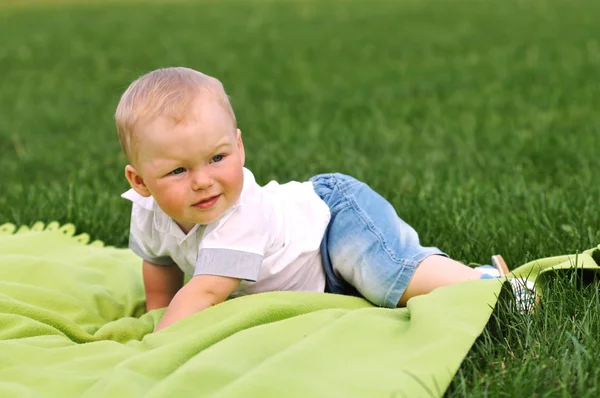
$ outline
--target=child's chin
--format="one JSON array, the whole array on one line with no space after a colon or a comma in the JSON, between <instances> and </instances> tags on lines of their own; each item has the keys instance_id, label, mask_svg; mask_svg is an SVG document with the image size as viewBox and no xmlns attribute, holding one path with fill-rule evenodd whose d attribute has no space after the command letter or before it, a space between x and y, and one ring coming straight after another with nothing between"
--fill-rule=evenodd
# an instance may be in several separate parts
<instances>
[{"instance_id":1,"label":"child's chin","mask_svg":"<svg viewBox=\"0 0 600 398\"><path fill-rule=\"evenodd\" d=\"M224 213L223 211L214 211L216 212L211 212L210 216L207 215L207 217L202 217L196 220L196 224L202 224L204 225L213 223L217 221Z\"/></svg>"}]
</instances>

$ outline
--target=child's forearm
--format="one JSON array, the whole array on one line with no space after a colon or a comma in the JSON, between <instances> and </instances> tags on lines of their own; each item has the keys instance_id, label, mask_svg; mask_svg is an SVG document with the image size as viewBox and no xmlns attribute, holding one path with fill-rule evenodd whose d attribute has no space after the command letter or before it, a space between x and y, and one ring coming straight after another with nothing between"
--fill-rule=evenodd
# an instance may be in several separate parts
<instances>
[{"instance_id":1,"label":"child's forearm","mask_svg":"<svg viewBox=\"0 0 600 398\"><path fill-rule=\"evenodd\" d=\"M163 317L154 331L158 331L170 325L195 313L199 312L216 304L214 297L208 296L196 295L186 294L186 289L181 289L175 296L169 305Z\"/></svg>"},{"instance_id":2,"label":"child's forearm","mask_svg":"<svg viewBox=\"0 0 600 398\"><path fill-rule=\"evenodd\" d=\"M170 303L162 319L155 329L156 332L180 320L205 309L222 302L232 293L239 284L240 280L233 278L214 276L196 276L181 289L179 290Z\"/></svg>"}]
</instances>

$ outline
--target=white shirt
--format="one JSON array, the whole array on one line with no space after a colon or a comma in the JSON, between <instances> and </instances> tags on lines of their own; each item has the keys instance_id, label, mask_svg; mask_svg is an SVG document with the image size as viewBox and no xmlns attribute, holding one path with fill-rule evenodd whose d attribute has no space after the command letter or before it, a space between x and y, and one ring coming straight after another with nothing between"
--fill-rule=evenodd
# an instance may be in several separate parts
<instances>
[{"instance_id":1,"label":"white shirt","mask_svg":"<svg viewBox=\"0 0 600 398\"><path fill-rule=\"evenodd\" d=\"M152 197L143 197L131 189L121 196L133 202L130 229L130 248L143 259L159 265L177 264L182 271L189 275L209 274L238 278L243 280L232 296L237 296L267 291L286 290L323 292L325 287L325 278L320 251L320 245L330 219L330 209L315 192L311 182L291 182L281 185L273 181L262 187L257 184L252 173L244 167L244 182L240 199L215 222L207 225L197 224L186 236L173 219L162 211Z\"/></svg>"}]
</instances>

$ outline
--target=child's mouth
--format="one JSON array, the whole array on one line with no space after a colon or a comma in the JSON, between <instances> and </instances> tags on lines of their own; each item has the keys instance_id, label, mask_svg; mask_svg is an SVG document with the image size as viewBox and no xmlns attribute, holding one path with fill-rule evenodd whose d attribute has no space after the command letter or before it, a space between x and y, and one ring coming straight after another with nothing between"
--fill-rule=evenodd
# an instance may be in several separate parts
<instances>
[{"instance_id":1,"label":"child's mouth","mask_svg":"<svg viewBox=\"0 0 600 398\"><path fill-rule=\"evenodd\" d=\"M220 198L221 194L219 194L199 202L192 206L201 209L207 209L213 206L217 201Z\"/></svg>"}]
</instances>

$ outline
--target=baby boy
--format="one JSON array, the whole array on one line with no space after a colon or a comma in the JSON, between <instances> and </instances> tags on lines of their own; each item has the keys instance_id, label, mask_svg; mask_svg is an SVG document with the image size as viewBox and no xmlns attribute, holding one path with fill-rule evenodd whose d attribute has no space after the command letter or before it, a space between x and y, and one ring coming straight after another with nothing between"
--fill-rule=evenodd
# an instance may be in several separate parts
<instances>
[{"instance_id":1,"label":"baby boy","mask_svg":"<svg viewBox=\"0 0 600 398\"><path fill-rule=\"evenodd\" d=\"M168 307L156 330L232 297L260 292L286 290L336 293L363 297L378 306L393 308L405 305L410 298L449 284L486 277L482 270L474 269L451 259L437 248L421 246L416 231L401 219L389 203L366 184L346 175L337 173L317 175L303 182L257 184L251 171L244 167L246 155L240 130L228 98L221 83L216 79L189 68L173 67L152 71L133 82L121 97L115 116L120 142L128 160L124 173L131 188L121 196L133 202L130 230L130 248L143 259L143 276L148 310ZM184 286L184 274L192 277Z\"/></svg>"}]
</instances>

